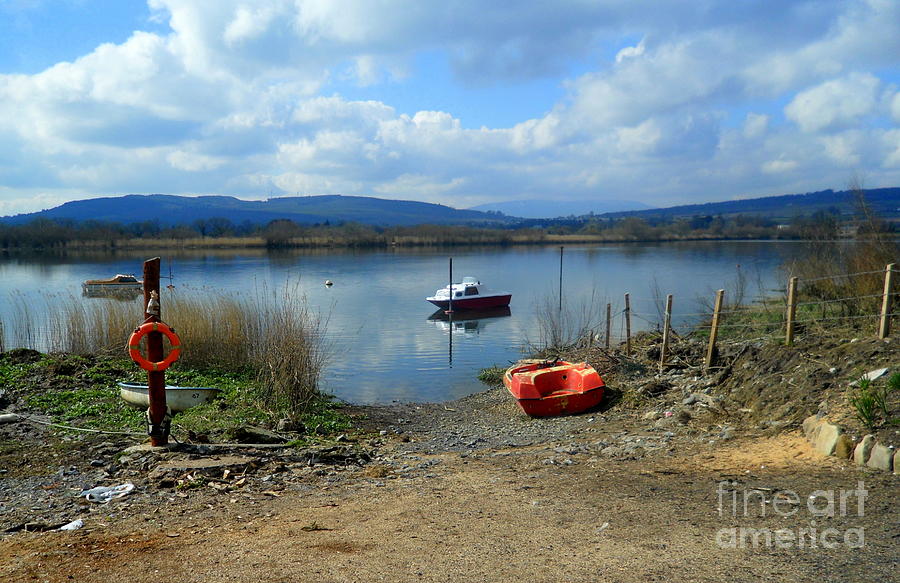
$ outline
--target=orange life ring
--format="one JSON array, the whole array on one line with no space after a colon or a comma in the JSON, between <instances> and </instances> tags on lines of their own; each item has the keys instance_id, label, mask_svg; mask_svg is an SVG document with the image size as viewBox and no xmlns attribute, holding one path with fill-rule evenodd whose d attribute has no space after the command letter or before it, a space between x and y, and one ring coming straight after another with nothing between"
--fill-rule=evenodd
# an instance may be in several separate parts
<instances>
[{"instance_id":1,"label":"orange life ring","mask_svg":"<svg viewBox=\"0 0 900 583\"><path fill-rule=\"evenodd\" d=\"M168 368L172 364L180 358L181 346L180 339L174 331L167 324L160 322L149 322L142 325L131 334L128 344L129 354L133 361L135 362L142 368L149 371L162 371ZM159 332L165 335L169 340L171 344L171 349L167 357L161 361L153 362L143 357L139 349L140 340L149 332Z\"/></svg>"}]
</instances>

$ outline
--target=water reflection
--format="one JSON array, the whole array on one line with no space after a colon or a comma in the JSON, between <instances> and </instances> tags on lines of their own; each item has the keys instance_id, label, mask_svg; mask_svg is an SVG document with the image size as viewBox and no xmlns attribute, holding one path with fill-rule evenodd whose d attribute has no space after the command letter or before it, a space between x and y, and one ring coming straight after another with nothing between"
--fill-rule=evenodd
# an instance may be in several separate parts
<instances>
[{"instance_id":1,"label":"water reflection","mask_svg":"<svg viewBox=\"0 0 900 583\"><path fill-rule=\"evenodd\" d=\"M488 325L484 320L511 317L511 310L509 306L480 310L459 310L449 314L445 311L438 309L427 318L441 331L452 331L456 333L477 333Z\"/></svg>"}]
</instances>

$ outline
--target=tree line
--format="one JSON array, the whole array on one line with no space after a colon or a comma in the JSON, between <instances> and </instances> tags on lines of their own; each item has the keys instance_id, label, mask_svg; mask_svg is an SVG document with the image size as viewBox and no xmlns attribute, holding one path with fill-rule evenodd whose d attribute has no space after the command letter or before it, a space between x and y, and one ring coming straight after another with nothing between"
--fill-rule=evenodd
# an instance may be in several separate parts
<instances>
[{"instance_id":1,"label":"tree line","mask_svg":"<svg viewBox=\"0 0 900 583\"><path fill-rule=\"evenodd\" d=\"M116 248L143 242L167 246L190 246L206 241L214 244L228 239L231 246L263 246L271 248L337 246L373 247L399 245L494 244L537 243L561 240L609 241L613 242L724 239L795 239L830 240L854 235L865 230L894 231L893 223L845 220L836 209L826 209L807 215L799 215L786 223L755 215L697 215L690 217L618 217L588 216L537 220L524 220L516 225L484 227L443 225L427 225L384 227L348 222L305 225L286 219L274 220L266 224L257 224L247 221L237 224L224 217L199 219L187 224L166 226L155 220L126 224L93 220L81 221L39 218L22 225L0 224L0 250L66 249L82 246Z\"/></svg>"}]
</instances>

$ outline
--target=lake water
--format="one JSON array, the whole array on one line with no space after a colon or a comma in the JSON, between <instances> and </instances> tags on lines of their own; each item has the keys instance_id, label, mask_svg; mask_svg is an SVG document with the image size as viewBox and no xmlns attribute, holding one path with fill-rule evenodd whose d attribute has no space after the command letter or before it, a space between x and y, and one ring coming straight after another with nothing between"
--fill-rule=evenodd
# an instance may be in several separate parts
<instances>
[{"instance_id":1,"label":"lake water","mask_svg":"<svg viewBox=\"0 0 900 583\"><path fill-rule=\"evenodd\" d=\"M271 290L295 281L313 309L327 317L332 356L323 378L324 389L349 402L436 401L456 398L484 389L475 376L481 368L497 365L505 366L521 357L528 341L538 342L536 320L538 305L558 305L560 246L402 249L371 251L327 250L278 252L252 251L185 252L163 257L162 272L167 275L171 266L178 292L209 289L230 293L246 293L262 287ZM733 292L739 268L748 282L747 294L753 296L784 287L776 268L803 250L801 242L691 242L687 243L592 245L566 246L562 255L563 297L566 309L578 314L592 304L601 323L609 301L616 315L623 309L623 293L631 293L634 330L655 326L659 318L659 298L673 293L675 324L686 325L703 309L699 298L711 303L716 289L723 288ZM140 275L146 254L120 253L83 255L0 257L0 315L6 322L14 294L61 294L61 298L79 297L81 281L125 272ZM513 293L509 311L481 319L465 319L461 311L451 324L423 298L447 284L449 256L453 257L455 281L465 276L476 276L488 287ZM624 322L616 316L612 335L621 337Z\"/></svg>"}]
</instances>

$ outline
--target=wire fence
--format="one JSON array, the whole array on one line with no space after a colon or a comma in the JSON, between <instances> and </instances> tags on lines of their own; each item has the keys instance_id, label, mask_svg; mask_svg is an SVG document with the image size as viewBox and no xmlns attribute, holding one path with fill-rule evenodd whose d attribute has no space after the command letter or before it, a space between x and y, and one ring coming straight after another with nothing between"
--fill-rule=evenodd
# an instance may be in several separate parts
<instances>
[{"instance_id":1,"label":"wire fence","mask_svg":"<svg viewBox=\"0 0 900 583\"><path fill-rule=\"evenodd\" d=\"M797 334L842 324L858 333L868 333L879 338L889 337L894 319L900 316L900 312L893 309L900 301L900 293L894 291L894 275L899 271L893 263L883 269L800 279L796 277L790 278L781 295L757 296L737 305L724 305L725 290L718 290L715 302L709 311L679 312L674 308L667 310L666 306L678 306L671 295L661 298L635 298L625 293L625 309L611 310L612 303L607 305L608 320L590 329L589 342L601 341L610 346L612 330L618 330L618 341L624 340L630 352L633 330L662 332L664 339L660 360L660 368L666 365L668 329L676 330L674 341L689 335L708 337L709 343L705 367L712 367L715 353L715 343L719 337L772 341L792 344ZM852 293L858 290L867 290L877 285L883 289L878 293ZM647 309L649 305L656 309L655 313ZM642 306L640 310L631 309L636 305ZM830 286L823 286L821 282L829 282ZM668 322L679 322L674 326Z\"/></svg>"}]
</instances>

